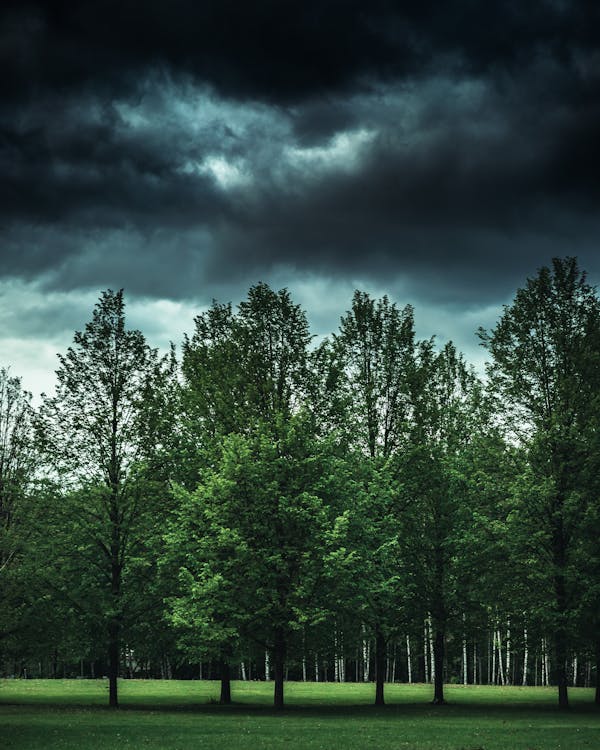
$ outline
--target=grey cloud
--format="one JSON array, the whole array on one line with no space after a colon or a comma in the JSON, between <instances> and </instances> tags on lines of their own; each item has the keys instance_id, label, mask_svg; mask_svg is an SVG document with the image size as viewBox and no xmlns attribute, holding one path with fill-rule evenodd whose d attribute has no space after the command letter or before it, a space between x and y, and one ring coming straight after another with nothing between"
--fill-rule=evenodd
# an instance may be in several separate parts
<instances>
[{"instance_id":1,"label":"grey cloud","mask_svg":"<svg viewBox=\"0 0 600 750\"><path fill-rule=\"evenodd\" d=\"M287 15L267 2L239 12L224 32L219 24L234 6L199 10L180 3L160 27L161 7L151 2L146 9L147 26L134 38L136 10L124 2L113 37L105 37L109 21L91 4L13 7L3 36L12 67L35 82L35 97L13 91L0 111L2 274L36 280L49 290L126 286L135 294L187 298L240 287L285 270L292 279L304 274L410 285L421 298L456 305L500 298L553 255L578 254L593 274L597 273L599 183L600 67L589 20L596 14L575 3L545 3L536 11L511 4L458 3L432 14L425 4L408 5L403 12L382 1L369 12L335 3L319 11L293 4ZM206 49L191 48L194 24L202 22ZM286 21L290 39L276 38L277 24ZM176 14L189 11L188 27ZM240 44L238 61L233 58L234 41Z\"/></svg>"}]
</instances>

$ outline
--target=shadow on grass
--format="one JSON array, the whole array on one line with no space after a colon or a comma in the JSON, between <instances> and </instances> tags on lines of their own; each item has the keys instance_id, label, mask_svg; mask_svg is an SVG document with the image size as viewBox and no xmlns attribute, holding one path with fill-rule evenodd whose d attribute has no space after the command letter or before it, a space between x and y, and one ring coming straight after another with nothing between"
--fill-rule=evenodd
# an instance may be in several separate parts
<instances>
[{"instance_id":1,"label":"shadow on grass","mask_svg":"<svg viewBox=\"0 0 600 750\"><path fill-rule=\"evenodd\" d=\"M230 705L223 705L213 702L193 704L167 704L159 702L131 702L123 701L117 711L104 705L95 705L88 703L49 701L39 702L0 701L0 708L8 707L39 711L58 711L68 713L72 711L84 711L92 713L112 714L146 712L162 714L197 714L205 716L246 715L273 717L292 715L297 718L320 719L395 717L417 719L443 717L461 718L476 717L502 719L522 717L534 717L596 715L600 716L600 708L593 703L577 703L565 710L555 705L526 702L498 704L475 702L448 703L441 705L419 702L391 703L382 707L360 704L335 705L291 704L279 711L268 705L257 703L234 702Z\"/></svg>"}]
</instances>

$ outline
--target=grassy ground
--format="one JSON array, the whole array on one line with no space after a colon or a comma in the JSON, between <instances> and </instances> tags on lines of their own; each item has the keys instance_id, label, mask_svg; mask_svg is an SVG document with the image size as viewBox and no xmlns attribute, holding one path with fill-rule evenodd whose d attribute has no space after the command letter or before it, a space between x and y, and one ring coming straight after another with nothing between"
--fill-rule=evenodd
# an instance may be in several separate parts
<instances>
[{"instance_id":1,"label":"grassy ground","mask_svg":"<svg viewBox=\"0 0 600 750\"><path fill-rule=\"evenodd\" d=\"M268 750L286 747L310 750L336 748L351 750L362 748L437 750L552 750L568 748L600 749L600 712L594 710L592 690L574 689L570 691L572 707L567 713L555 709L555 689L447 686L448 706L430 706L431 686L386 685L387 707L378 710L369 705L373 698L373 685L294 683L286 684L287 709L280 714L271 710L272 684L255 682L233 683L234 706L224 708L210 702L218 698L218 682L122 681L119 686L122 709L117 712L105 709L108 691L105 680L13 680L0 682L0 747L16 749L114 750L119 747L170 750L241 748Z\"/></svg>"}]
</instances>

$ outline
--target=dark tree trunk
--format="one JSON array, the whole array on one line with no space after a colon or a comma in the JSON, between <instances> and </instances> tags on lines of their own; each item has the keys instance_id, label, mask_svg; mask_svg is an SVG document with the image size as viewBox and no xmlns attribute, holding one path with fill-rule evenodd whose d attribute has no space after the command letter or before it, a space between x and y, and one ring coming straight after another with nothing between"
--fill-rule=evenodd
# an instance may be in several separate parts
<instances>
[{"instance_id":1,"label":"dark tree trunk","mask_svg":"<svg viewBox=\"0 0 600 750\"><path fill-rule=\"evenodd\" d=\"M431 614L434 639L433 640L433 650L435 674L434 679L434 691L433 704L440 705L445 704L444 693L444 673L445 639L447 612L444 594L444 587L446 563L442 533L442 531L438 526L441 521L437 520L435 526L436 539L434 547L434 565L435 583Z\"/></svg>"},{"instance_id":2,"label":"dark tree trunk","mask_svg":"<svg viewBox=\"0 0 600 750\"><path fill-rule=\"evenodd\" d=\"M118 702L117 683L119 668L120 634L120 625L117 619L111 619L109 626L109 644L108 648L109 654L109 668L108 672L109 682L109 707L114 708L118 708Z\"/></svg>"},{"instance_id":3,"label":"dark tree trunk","mask_svg":"<svg viewBox=\"0 0 600 750\"><path fill-rule=\"evenodd\" d=\"M554 589L556 604L557 621L554 635L555 657L555 673L558 690L558 704L561 709L569 708L567 673L566 663L567 657L567 635L565 626L568 610L566 586L564 571L566 567L566 544L562 519L561 515L554 521L553 536L553 550L554 564L556 572L554 576ZM562 510L564 503L562 492L558 497L557 505Z\"/></svg>"},{"instance_id":4,"label":"dark tree trunk","mask_svg":"<svg viewBox=\"0 0 600 750\"><path fill-rule=\"evenodd\" d=\"M382 633L378 629L376 632L376 636L375 673L376 684L375 699L375 706L382 706L385 704L384 699L384 685L386 661L386 642Z\"/></svg>"},{"instance_id":5,"label":"dark tree trunk","mask_svg":"<svg viewBox=\"0 0 600 750\"><path fill-rule=\"evenodd\" d=\"M225 659L223 659L220 666L221 677L221 681L220 704L227 705L231 704L231 691L230 668L229 662Z\"/></svg>"},{"instance_id":6,"label":"dark tree trunk","mask_svg":"<svg viewBox=\"0 0 600 750\"><path fill-rule=\"evenodd\" d=\"M595 698L595 705L600 707L600 637L596 641L596 675Z\"/></svg>"},{"instance_id":7,"label":"dark tree trunk","mask_svg":"<svg viewBox=\"0 0 600 750\"><path fill-rule=\"evenodd\" d=\"M274 657L274 707L281 710L284 706L284 681L285 667L286 647L284 634L280 631L276 633L273 653Z\"/></svg>"},{"instance_id":8,"label":"dark tree trunk","mask_svg":"<svg viewBox=\"0 0 600 750\"><path fill-rule=\"evenodd\" d=\"M434 694L433 703L437 705L445 704L443 674L445 646L444 647L445 635L445 630L440 623L435 625L434 652L435 677L434 680Z\"/></svg>"},{"instance_id":9,"label":"dark tree trunk","mask_svg":"<svg viewBox=\"0 0 600 750\"><path fill-rule=\"evenodd\" d=\"M121 587L121 576L119 526L115 494L113 494L113 505L111 509L112 536L111 545L111 588L113 612L108 624L108 650L109 664L108 668L109 686L109 707L114 708L118 707L117 681L119 672L121 625L120 605Z\"/></svg>"},{"instance_id":10,"label":"dark tree trunk","mask_svg":"<svg viewBox=\"0 0 600 750\"><path fill-rule=\"evenodd\" d=\"M567 649L566 635L563 628L559 628L555 633L555 659L556 663L555 668L556 679L558 690L558 702L559 708L565 709L569 707L568 691L567 686L568 683L566 665Z\"/></svg>"}]
</instances>

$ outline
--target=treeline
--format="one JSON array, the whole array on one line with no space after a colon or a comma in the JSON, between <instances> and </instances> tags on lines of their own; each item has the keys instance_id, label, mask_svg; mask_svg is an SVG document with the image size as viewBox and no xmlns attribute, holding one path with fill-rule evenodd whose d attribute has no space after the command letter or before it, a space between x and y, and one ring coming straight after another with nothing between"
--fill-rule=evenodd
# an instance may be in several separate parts
<instances>
[{"instance_id":1,"label":"treeline","mask_svg":"<svg viewBox=\"0 0 600 750\"><path fill-rule=\"evenodd\" d=\"M34 409L18 378L0 369L0 664L5 675L109 677L109 705L118 706L117 677L219 678L223 703L231 700L230 679L273 679L275 706L283 707L285 679L375 682L374 703L383 705L385 681L432 682L434 703L444 703L444 682L557 685L560 706L568 706L568 684L594 684L599 705L600 623L600 300L573 258L557 259L524 284L492 330L479 332L489 356L486 377L480 378L453 345L415 337L413 310L357 291L338 331L314 347L305 312L283 291L258 283L238 307L216 303L196 317L193 333L183 340L180 355L159 356L140 332L126 328L123 292L104 291L88 324L59 359L56 392Z\"/></svg>"}]
</instances>

